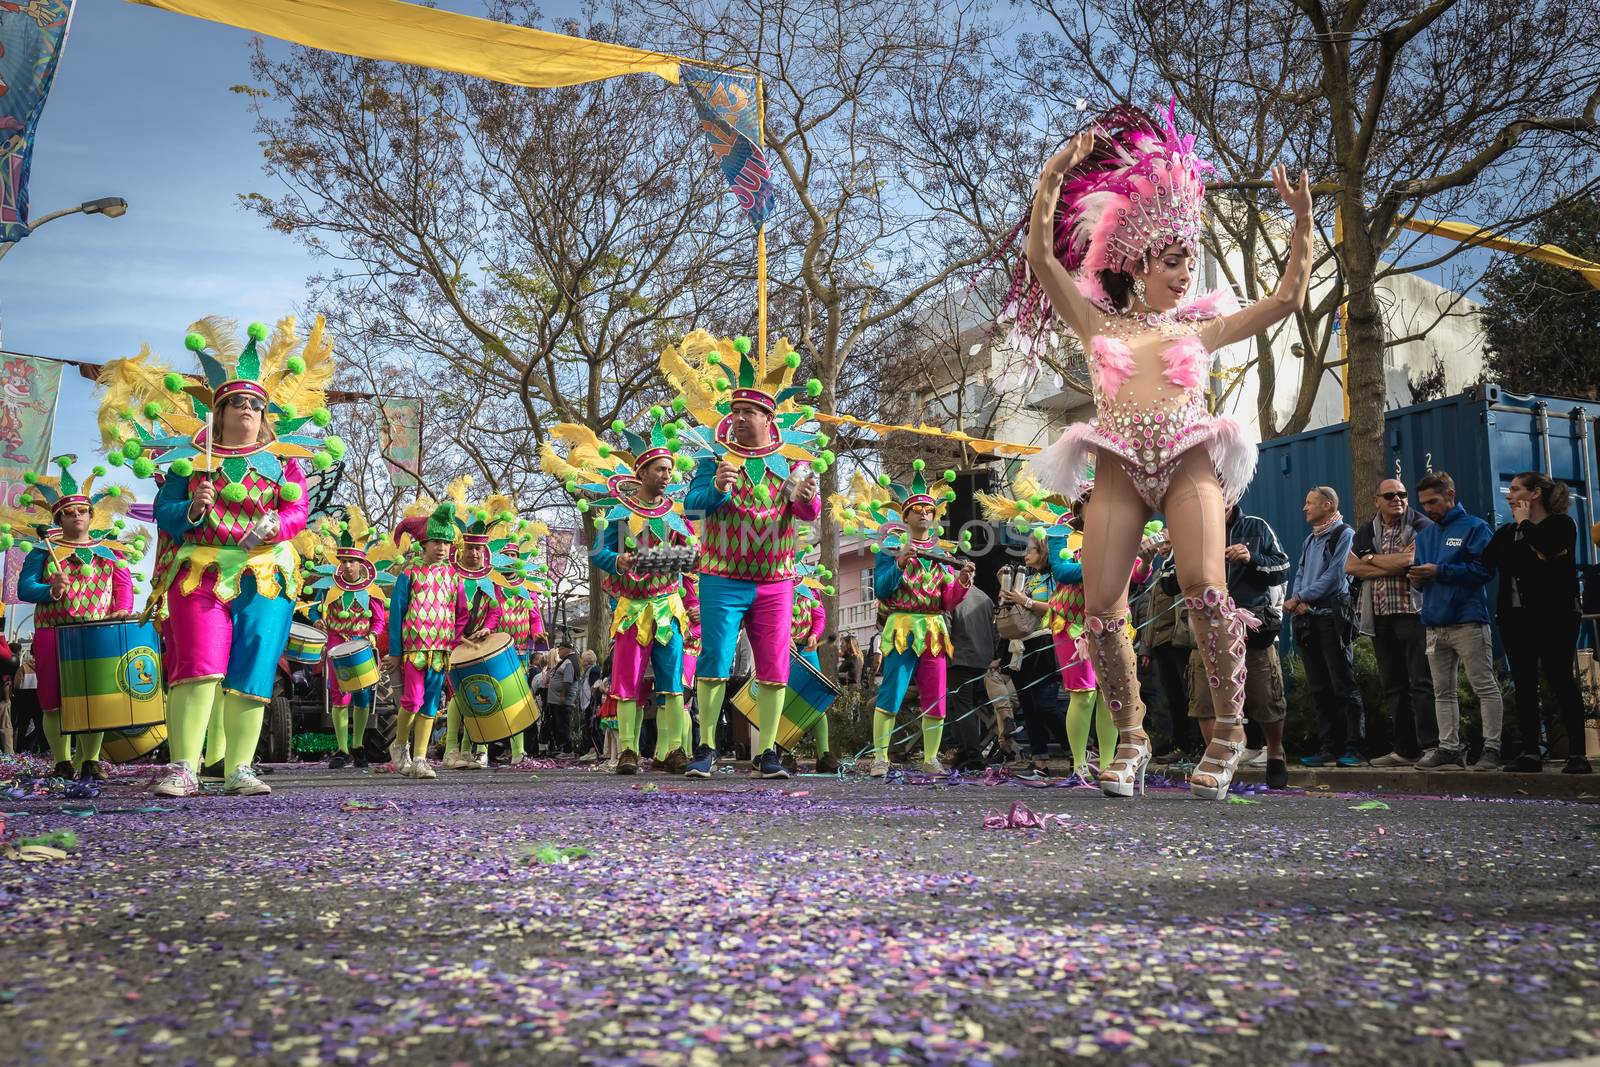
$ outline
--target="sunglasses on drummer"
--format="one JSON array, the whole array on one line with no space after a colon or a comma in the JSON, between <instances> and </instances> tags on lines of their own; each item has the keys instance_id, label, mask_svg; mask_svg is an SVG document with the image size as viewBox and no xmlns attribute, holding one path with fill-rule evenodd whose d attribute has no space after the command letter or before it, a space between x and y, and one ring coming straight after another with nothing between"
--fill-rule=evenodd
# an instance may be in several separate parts
<instances>
[{"instance_id":1,"label":"sunglasses on drummer","mask_svg":"<svg viewBox=\"0 0 1600 1067\"><path fill-rule=\"evenodd\" d=\"M258 412L264 412L266 408L265 402L257 398L248 396L237 396L228 399L227 405L239 408L252 410Z\"/></svg>"}]
</instances>

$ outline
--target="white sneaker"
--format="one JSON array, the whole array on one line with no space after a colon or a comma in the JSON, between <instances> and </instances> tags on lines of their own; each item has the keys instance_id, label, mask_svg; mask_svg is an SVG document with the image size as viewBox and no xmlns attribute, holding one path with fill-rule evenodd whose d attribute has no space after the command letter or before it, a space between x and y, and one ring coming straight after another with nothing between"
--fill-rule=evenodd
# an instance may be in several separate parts
<instances>
[{"instance_id":1,"label":"white sneaker","mask_svg":"<svg viewBox=\"0 0 1600 1067\"><path fill-rule=\"evenodd\" d=\"M268 785L258 779L252 767L247 764L239 767L226 778L223 791L226 796L256 796L269 795L272 791Z\"/></svg>"},{"instance_id":2,"label":"white sneaker","mask_svg":"<svg viewBox=\"0 0 1600 1067\"><path fill-rule=\"evenodd\" d=\"M198 783L193 773L182 763L167 764L165 776L157 782L152 790L157 797L180 798L197 795L199 790Z\"/></svg>"},{"instance_id":3,"label":"white sneaker","mask_svg":"<svg viewBox=\"0 0 1600 1067\"><path fill-rule=\"evenodd\" d=\"M1247 749L1241 766L1253 768L1265 768L1268 761L1266 749Z\"/></svg>"},{"instance_id":4,"label":"white sneaker","mask_svg":"<svg viewBox=\"0 0 1600 1067\"><path fill-rule=\"evenodd\" d=\"M487 748L476 753L472 760L472 766L477 769L488 769L489 765L489 757Z\"/></svg>"},{"instance_id":5,"label":"white sneaker","mask_svg":"<svg viewBox=\"0 0 1600 1067\"><path fill-rule=\"evenodd\" d=\"M426 758L412 760L406 773L411 777L417 779L437 779L437 774Z\"/></svg>"},{"instance_id":6,"label":"white sneaker","mask_svg":"<svg viewBox=\"0 0 1600 1067\"><path fill-rule=\"evenodd\" d=\"M454 770L465 769L475 766L474 761L466 754L458 750L452 750L445 753L442 763L444 769Z\"/></svg>"},{"instance_id":7,"label":"white sneaker","mask_svg":"<svg viewBox=\"0 0 1600 1067\"><path fill-rule=\"evenodd\" d=\"M874 759L868 772L870 777L881 778L886 776L891 766L890 761L886 759Z\"/></svg>"},{"instance_id":8,"label":"white sneaker","mask_svg":"<svg viewBox=\"0 0 1600 1067\"><path fill-rule=\"evenodd\" d=\"M391 761L397 773L406 774L411 760L409 745L396 741L389 746L389 753Z\"/></svg>"},{"instance_id":9,"label":"white sneaker","mask_svg":"<svg viewBox=\"0 0 1600 1067\"><path fill-rule=\"evenodd\" d=\"M918 766L918 770L922 773L940 775L947 773L946 769L939 760L936 758L930 761L923 761Z\"/></svg>"}]
</instances>

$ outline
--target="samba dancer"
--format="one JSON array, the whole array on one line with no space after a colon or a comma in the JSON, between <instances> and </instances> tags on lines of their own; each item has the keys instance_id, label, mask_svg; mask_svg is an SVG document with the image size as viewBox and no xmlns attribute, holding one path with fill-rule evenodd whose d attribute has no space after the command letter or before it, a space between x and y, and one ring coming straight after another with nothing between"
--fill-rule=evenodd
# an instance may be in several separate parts
<instances>
[{"instance_id":1,"label":"samba dancer","mask_svg":"<svg viewBox=\"0 0 1600 1067\"><path fill-rule=\"evenodd\" d=\"M375 702L376 685L349 692L339 682L331 660L333 649L347 641L373 642L387 624L387 604L384 586L393 584L396 560L392 542L370 526L360 508L350 507L347 520L341 523L325 523L315 532L301 535L313 541L303 551L312 558L318 553L332 557L334 563L312 566L308 574L316 579L307 588L314 597L308 621L325 629L327 637L323 667L337 749L329 758L329 769L341 769L353 762L358 769L369 765L363 740Z\"/></svg>"},{"instance_id":2,"label":"samba dancer","mask_svg":"<svg viewBox=\"0 0 1600 1067\"><path fill-rule=\"evenodd\" d=\"M800 428L814 422L815 409L793 403L795 396L820 394L820 382L813 378L800 388L790 384L801 358L780 338L770 357L751 353L750 339L719 340L700 330L662 352L661 367L680 392L674 407L689 412L698 426L679 421L680 432L694 443L699 458L684 506L701 533L698 592L701 598L703 650L698 660L697 696L700 743L686 776L710 778L717 759L715 739L741 625L746 629L754 655L754 698L759 721L755 773L761 778L788 778L775 746L789 675L790 634L798 524L814 522L820 515L821 503L813 470L790 467L791 460L825 470L833 454L812 455L809 446L827 443L822 434Z\"/></svg>"},{"instance_id":3,"label":"samba dancer","mask_svg":"<svg viewBox=\"0 0 1600 1067\"><path fill-rule=\"evenodd\" d=\"M62 733L62 691L56 626L129 617L133 607L133 580L128 560L138 562L138 547L110 541L112 510L125 512L132 500L118 485L92 492L93 482L107 471L99 465L80 484L70 469L75 457L66 454L52 460L61 469L58 479L40 479L30 471L23 478L31 488L18 499L19 508L40 510L23 521L42 532L23 562L16 586L20 600L35 604L33 652L43 729L53 760L53 778L105 781L109 777L100 760L103 731L69 736ZM9 535L0 543L12 547Z\"/></svg>"},{"instance_id":4,"label":"samba dancer","mask_svg":"<svg viewBox=\"0 0 1600 1067\"><path fill-rule=\"evenodd\" d=\"M939 518L955 493L945 488L935 497L924 479L925 460L914 459L911 486L895 484L886 474L879 477L880 490L874 492L858 477L849 498L835 497L835 511L849 523L844 533L864 532L875 555L873 586L881 622L882 679L874 705L872 777L885 777L890 767L889 748L896 717L914 675L917 683L924 758L920 769L933 774L945 771L938 759L946 714L948 665L953 648L945 615L960 603L972 585L975 567L971 561L956 562L950 554L956 546L940 539ZM955 480L954 470L944 474L946 483Z\"/></svg>"},{"instance_id":5,"label":"samba dancer","mask_svg":"<svg viewBox=\"0 0 1600 1067\"><path fill-rule=\"evenodd\" d=\"M121 412L127 437L122 451L139 477L165 470L155 507L156 523L179 545L154 578L151 611L164 594L168 611L169 745L172 761L154 791L167 798L194 795L202 742L214 708L220 710L225 744L223 793L251 797L272 792L251 767L300 587L299 557L291 543L307 521L305 462L322 471L344 454L344 442L331 434L324 443L302 430L329 424L324 391L333 374L332 348L319 315L302 343L289 316L272 329L252 322L241 351L228 323L210 318L194 324L184 342L201 363L203 382L149 365L147 352L122 363L129 379L160 384L166 392L147 388L144 407ZM116 393L109 390L102 406L116 403Z\"/></svg>"},{"instance_id":6,"label":"samba dancer","mask_svg":"<svg viewBox=\"0 0 1600 1067\"><path fill-rule=\"evenodd\" d=\"M1085 508L1084 565L1088 652L1123 740L1099 781L1106 795L1129 796L1142 785L1151 754L1131 641L1127 638L1127 575L1139 551L1142 529L1152 510L1162 511L1171 529L1176 567L1212 692L1216 730L1189 783L1195 797L1223 800L1244 752L1245 639L1255 620L1227 597L1225 514L1250 483L1257 453L1236 421L1211 415L1204 400L1208 353L1262 332L1304 304L1312 251L1309 178L1292 185L1283 166L1273 167L1274 185L1295 216L1287 265L1276 292L1262 302L1228 313L1225 291L1189 299L1200 232L1206 163L1193 153L1193 138L1177 134L1173 107L1162 126L1134 108L1118 107L1103 115L1048 161L1040 177L1028 228L1026 255L1007 296L1005 315L1016 318L1012 337L1024 351L1036 351L1057 319L1078 336L1089 358L1097 416L1074 426L1032 462L1046 484L1071 499L1083 495L1090 463L1095 462L1095 493Z\"/></svg>"},{"instance_id":7,"label":"samba dancer","mask_svg":"<svg viewBox=\"0 0 1600 1067\"><path fill-rule=\"evenodd\" d=\"M685 579L685 567L647 567L645 553L664 548L690 549L696 541L682 510L683 484L672 484L677 470L677 431L668 436L664 409L652 408L650 437L634 433L619 419L611 428L625 440L626 450L612 449L585 426L561 423L551 433L571 446L565 460L547 443L542 454L543 469L559 477L585 513L599 503L605 510L594 520L598 536L588 559L605 576L604 587L614 601L610 631L613 640L610 696L616 701L619 751L615 773L638 774L646 667L650 667L660 704L657 719L658 738L671 742L684 736L687 721L682 694L684 635L690 627L690 612L696 609L694 582ZM662 759L669 765L687 766L687 756L675 746ZM685 553L684 564L692 563L692 553Z\"/></svg>"}]
</instances>

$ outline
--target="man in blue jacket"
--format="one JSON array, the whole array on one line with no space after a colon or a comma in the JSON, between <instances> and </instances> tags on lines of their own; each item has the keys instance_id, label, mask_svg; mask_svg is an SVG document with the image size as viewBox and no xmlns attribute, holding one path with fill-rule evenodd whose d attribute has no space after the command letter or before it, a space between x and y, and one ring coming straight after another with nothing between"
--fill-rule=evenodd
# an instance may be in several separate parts
<instances>
[{"instance_id":1,"label":"man in blue jacket","mask_svg":"<svg viewBox=\"0 0 1600 1067\"><path fill-rule=\"evenodd\" d=\"M1284 602L1283 612L1292 619L1293 636L1306 670L1307 684L1318 712L1321 752L1301 759L1303 766L1361 766L1364 710L1354 671L1352 648L1356 626L1345 571L1354 533L1339 513L1337 492L1329 486L1319 486L1308 492L1302 511L1313 532L1304 541L1289 598Z\"/></svg>"},{"instance_id":2,"label":"man in blue jacket","mask_svg":"<svg viewBox=\"0 0 1600 1067\"><path fill-rule=\"evenodd\" d=\"M1502 696L1493 668L1489 609L1486 590L1492 574L1482 558L1492 536L1487 522L1469 514L1457 503L1454 482L1447 473L1433 472L1417 483L1419 503L1435 525L1416 532L1414 562L1407 574L1412 584L1422 591L1421 621L1425 628L1440 746L1415 765L1421 770L1465 766L1464 746L1459 735L1460 712L1457 696L1457 665L1464 664L1469 681L1481 704L1484 749L1473 770L1498 770L1503 712Z\"/></svg>"}]
</instances>

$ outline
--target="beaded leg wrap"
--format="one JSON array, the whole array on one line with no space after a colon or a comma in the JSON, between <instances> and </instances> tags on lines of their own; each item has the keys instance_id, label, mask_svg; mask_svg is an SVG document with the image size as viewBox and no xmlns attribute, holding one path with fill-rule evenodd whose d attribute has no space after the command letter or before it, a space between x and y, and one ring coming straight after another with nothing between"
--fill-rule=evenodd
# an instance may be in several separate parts
<instances>
[{"instance_id":1,"label":"beaded leg wrap","mask_svg":"<svg viewBox=\"0 0 1600 1067\"><path fill-rule=\"evenodd\" d=\"M1102 760L1103 769L1098 781L1103 795L1117 797L1131 797L1136 789L1143 795L1145 771L1152 755L1148 736L1129 736L1143 729L1144 708L1139 693L1136 656L1128 635L1125 617L1117 615L1108 617L1094 616L1087 617L1084 637L1103 697L1121 736L1112 761Z\"/></svg>"},{"instance_id":2,"label":"beaded leg wrap","mask_svg":"<svg viewBox=\"0 0 1600 1067\"><path fill-rule=\"evenodd\" d=\"M1197 597L1185 597L1191 628L1204 664L1211 692L1216 725L1242 728L1245 723L1243 712L1247 674L1246 659L1246 636L1261 624L1253 614L1236 606L1223 590L1209 586ZM1206 753L1195 772L1213 780L1209 786L1191 780L1191 789L1198 795L1219 799L1225 794L1245 750L1244 740L1227 740L1214 735L1210 746L1228 749L1229 755L1223 760Z\"/></svg>"}]
</instances>

